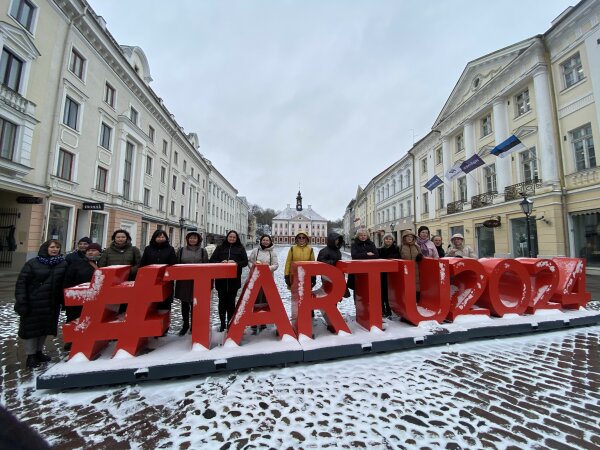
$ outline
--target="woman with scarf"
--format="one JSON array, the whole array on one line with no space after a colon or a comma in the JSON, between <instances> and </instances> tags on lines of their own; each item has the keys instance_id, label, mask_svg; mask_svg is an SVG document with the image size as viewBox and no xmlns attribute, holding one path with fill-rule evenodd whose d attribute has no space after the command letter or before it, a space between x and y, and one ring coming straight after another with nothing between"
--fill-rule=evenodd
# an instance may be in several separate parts
<instances>
[{"instance_id":1,"label":"woman with scarf","mask_svg":"<svg viewBox=\"0 0 600 450\"><path fill-rule=\"evenodd\" d=\"M229 325L235 310L235 302L237 293L241 286L241 279L242 269L248 265L248 258L247 253L241 241L237 232L232 230L228 232L225 241L216 247L208 262L213 263L235 263L237 266L237 276L234 278L223 278L215 280L215 286L218 292L219 304L220 332L224 331Z\"/></svg>"},{"instance_id":2,"label":"woman with scarf","mask_svg":"<svg viewBox=\"0 0 600 450\"><path fill-rule=\"evenodd\" d=\"M178 251L177 260L177 264L195 264L208 263L208 255L206 249L201 247L202 240L202 236L195 231L190 231L185 238L187 244ZM193 280L179 280L176 282L175 297L179 299L181 303L181 311L183 323L182 329L178 332L179 336L184 336L191 328L191 316L193 296Z\"/></svg>"},{"instance_id":3,"label":"woman with scarf","mask_svg":"<svg viewBox=\"0 0 600 450\"><path fill-rule=\"evenodd\" d=\"M436 248L434 243L430 239L430 233L429 228L425 226L421 226L418 230L418 236L416 242L420 249L423 256L432 258L439 259L439 255Z\"/></svg>"},{"instance_id":4,"label":"woman with scarf","mask_svg":"<svg viewBox=\"0 0 600 450\"><path fill-rule=\"evenodd\" d=\"M249 257L248 264L249 270L256 264L263 264L268 265L272 274L276 271L279 266L277 253L275 252L271 236L265 234L261 236L259 243L259 247L253 249ZM267 306L267 302L264 293L261 288L255 303L255 309L259 310ZM253 329L256 333L258 331L258 327L254 326ZM264 329L265 325L261 325L261 329Z\"/></svg>"},{"instance_id":5,"label":"woman with scarf","mask_svg":"<svg viewBox=\"0 0 600 450\"><path fill-rule=\"evenodd\" d=\"M63 280L68 266L60 252L61 248L60 242L56 240L50 240L41 245L37 257L26 262L18 276L15 288L15 311L19 316L19 326L18 335L24 342L27 357L25 365L29 369L37 367L42 363L50 361L52 359L43 353L43 346L48 335L56 336L60 308L63 301Z\"/></svg>"},{"instance_id":6,"label":"woman with scarf","mask_svg":"<svg viewBox=\"0 0 600 450\"><path fill-rule=\"evenodd\" d=\"M379 257L383 259L401 259L400 251L397 245L395 244L393 235L390 232L384 235L382 248L378 248ZM387 277L387 273L381 273L381 289L382 311L382 316L389 318L393 314L389 305Z\"/></svg>"},{"instance_id":7,"label":"woman with scarf","mask_svg":"<svg viewBox=\"0 0 600 450\"><path fill-rule=\"evenodd\" d=\"M148 265L157 264L163 264L172 265L177 263L177 259L174 248L170 245L167 233L163 230L156 230L152 236L149 245L145 248L139 264L140 268ZM158 309L161 310L171 311L172 295L158 304Z\"/></svg>"}]
</instances>

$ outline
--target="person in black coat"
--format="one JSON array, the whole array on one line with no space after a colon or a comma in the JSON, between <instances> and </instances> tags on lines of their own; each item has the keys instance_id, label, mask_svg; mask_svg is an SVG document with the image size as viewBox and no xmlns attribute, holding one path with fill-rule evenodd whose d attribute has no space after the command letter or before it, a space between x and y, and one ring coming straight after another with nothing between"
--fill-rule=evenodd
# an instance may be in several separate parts
<instances>
[{"instance_id":1,"label":"person in black coat","mask_svg":"<svg viewBox=\"0 0 600 450\"><path fill-rule=\"evenodd\" d=\"M241 279L242 269L248 265L248 258L246 250L240 240L237 232L232 230L228 232L227 236L224 242L217 246L210 258L209 263L237 263L237 275L235 278L215 279L215 286L218 292L219 304L220 331L224 331L229 325L235 310L235 301L238 291L241 286Z\"/></svg>"},{"instance_id":2,"label":"person in black coat","mask_svg":"<svg viewBox=\"0 0 600 450\"><path fill-rule=\"evenodd\" d=\"M98 269L97 263L101 255L102 248L98 243L93 243L88 246L83 260L76 261L70 264L66 271L63 284L64 288L67 288L90 282L96 269ZM66 322L70 322L80 317L82 306L65 306Z\"/></svg>"},{"instance_id":3,"label":"person in black coat","mask_svg":"<svg viewBox=\"0 0 600 450\"><path fill-rule=\"evenodd\" d=\"M148 265L157 264L162 264L173 265L177 263L177 257L174 248L170 245L167 233L163 230L156 230L152 236L149 245L145 247L141 259L139 266L140 268ZM158 309L171 311L172 295L159 304Z\"/></svg>"},{"instance_id":4,"label":"person in black coat","mask_svg":"<svg viewBox=\"0 0 600 450\"><path fill-rule=\"evenodd\" d=\"M82 237L78 242L77 246L77 250L70 253L65 256L65 260L68 264L72 264L73 262L85 260L85 253L88 247L92 242L89 237Z\"/></svg>"},{"instance_id":5,"label":"person in black coat","mask_svg":"<svg viewBox=\"0 0 600 450\"><path fill-rule=\"evenodd\" d=\"M441 258L445 257L445 251L443 247L443 241L442 236L437 235L432 238L432 242L433 242L437 250L439 257Z\"/></svg>"},{"instance_id":6,"label":"person in black coat","mask_svg":"<svg viewBox=\"0 0 600 450\"><path fill-rule=\"evenodd\" d=\"M383 243L384 245L378 249L379 257L383 259L401 259L399 247L397 246L391 233L384 234ZM387 273L381 273L381 289L382 311L382 317L390 317L392 313L391 309L389 305L387 277Z\"/></svg>"},{"instance_id":7,"label":"person in black coat","mask_svg":"<svg viewBox=\"0 0 600 450\"><path fill-rule=\"evenodd\" d=\"M366 228L362 227L357 230L355 238L351 246L351 258L354 260L360 260L379 259L379 254L377 248L373 242L369 238ZM348 288L355 290L355 278L353 274L348 275Z\"/></svg>"},{"instance_id":8,"label":"person in black coat","mask_svg":"<svg viewBox=\"0 0 600 450\"><path fill-rule=\"evenodd\" d=\"M338 261L342 260L341 248L344 246L344 240L342 236L335 232L329 232L327 238L327 246L320 250L317 257L317 261L326 263L327 264L335 266ZM329 282L328 278L321 276L323 284ZM350 296L347 287L344 296L346 298Z\"/></svg>"},{"instance_id":9,"label":"person in black coat","mask_svg":"<svg viewBox=\"0 0 600 450\"><path fill-rule=\"evenodd\" d=\"M18 336L24 340L25 350L27 355L26 368L38 367L41 362L47 362L52 359L43 353L44 343L48 335L56 335L61 304L63 300L63 281L67 265L63 257L60 253L61 245L58 240L50 240L41 245L37 257L26 262L18 276L15 288L15 312L20 316Z\"/></svg>"}]
</instances>

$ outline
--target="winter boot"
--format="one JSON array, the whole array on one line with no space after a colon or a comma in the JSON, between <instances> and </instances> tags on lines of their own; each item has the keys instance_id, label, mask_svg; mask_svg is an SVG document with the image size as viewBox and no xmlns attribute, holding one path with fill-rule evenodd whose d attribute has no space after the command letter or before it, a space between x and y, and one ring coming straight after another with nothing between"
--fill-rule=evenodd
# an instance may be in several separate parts
<instances>
[{"instance_id":1,"label":"winter boot","mask_svg":"<svg viewBox=\"0 0 600 450\"><path fill-rule=\"evenodd\" d=\"M181 330L180 330L178 334L179 336L183 336L187 333L189 329L189 325L188 324L184 322L184 323Z\"/></svg>"},{"instance_id":2,"label":"winter boot","mask_svg":"<svg viewBox=\"0 0 600 450\"><path fill-rule=\"evenodd\" d=\"M35 354L30 354L32 355L27 355L27 357L25 365L27 369L32 369L38 367L40 364Z\"/></svg>"},{"instance_id":3,"label":"winter boot","mask_svg":"<svg viewBox=\"0 0 600 450\"><path fill-rule=\"evenodd\" d=\"M36 356L38 362L43 363L51 361L52 358L49 356L41 352L43 351L38 351L35 356Z\"/></svg>"}]
</instances>

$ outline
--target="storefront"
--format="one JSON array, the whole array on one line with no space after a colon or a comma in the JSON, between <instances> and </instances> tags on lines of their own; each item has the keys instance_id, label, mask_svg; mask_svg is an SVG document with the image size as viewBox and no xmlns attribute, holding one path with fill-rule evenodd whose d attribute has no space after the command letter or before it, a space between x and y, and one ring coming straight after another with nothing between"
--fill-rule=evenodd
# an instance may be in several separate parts
<instances>
[{"instance_id":1,"label":"storefront","mask_svg":"<svg viewBox=\"0 0 600 450\"><path fill-rule=\"evenodd\" d=\"M579 212L570 215L573 233L573 247L572 256L577 257L585 258L587 262L587 267L600 268L600 210L591 210L587 211Z\"/></svg>"}]
</instances>

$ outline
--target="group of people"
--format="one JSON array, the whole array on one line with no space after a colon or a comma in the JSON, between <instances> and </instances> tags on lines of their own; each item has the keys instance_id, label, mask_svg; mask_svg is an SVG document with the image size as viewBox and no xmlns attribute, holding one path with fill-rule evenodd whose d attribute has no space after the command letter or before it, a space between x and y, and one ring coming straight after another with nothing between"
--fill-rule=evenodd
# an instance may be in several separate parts
<instances>
[{"instance_id":1,"label":"group of people","mask_svg":"<svg viewBox=\"0 0 600 450\"><path fill-rule=\"evenodd\" d=\"M156 230L143 252L134 246L128 230L118 229L112 235L110 244L106 250L86 237L79 239L76 250L65 257L61 253L61 243L54 238L42 244L36 257L26 262L18 277L15 289L15 310L19 317L19 336L24 342L27 368L33 368L52 359L43 351L47 336L57 334L60 311L64 309L67 323L76 319L81 315L82 306L64 306L63 289L91 281L96 268L118 265L130 265L129 280L135 280L138 269L151 264L168 264L236 263L237 269L235 278L216 279L214 285L218 295L219 330L224 331L229 325L234 313L243 267L266 263L272 273L280 266L271 236L263 234L257 247L248 255L236 231L229 231L221 245L202 247L202 236L196 231L187 232L184 245L176 252L164 230ZM351 246L351 259L405 259L419 262L423 258L458 257L477 258L472 249L465 245L462 234L454 234L451 239L452 244L445 252L440 235L430 239L429 228L421 226L416 236L410 229L402 232L400 245L396 244L391 233L383 237L383 246L379 248L370 240L366 229L359 229ZM160 303L158 309L170 311L174 297L181 301L182 327L178 333L181 337L193 329L191 317L193 293L193 281L184 280L175 282L174 295ZM290 289L293 283L292 262L316 261L308 232L299 230L287 256L284 272L285 283ZM341 248L345 245L343 237L335 232L330 232L325 247L320 250L316 260L333 265L342 259ZM391 315L387 294L387 278L382 275L382 314L387 317ZM260 309L267 305L262 290L258 295L255 307ZM348 287L354 290L354 278L351 274L348 278ZM127 306L123 304L119 312L125 312ZM347 290L343 297L349 297L351 293ZM71 349L68 342L64 350ZM324 285L329 281L323 276ZM310 284L317 284L314 277Z\"/></svg>"}]
</instances>

